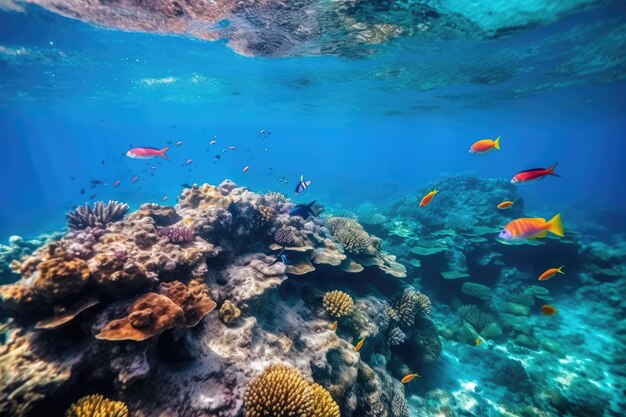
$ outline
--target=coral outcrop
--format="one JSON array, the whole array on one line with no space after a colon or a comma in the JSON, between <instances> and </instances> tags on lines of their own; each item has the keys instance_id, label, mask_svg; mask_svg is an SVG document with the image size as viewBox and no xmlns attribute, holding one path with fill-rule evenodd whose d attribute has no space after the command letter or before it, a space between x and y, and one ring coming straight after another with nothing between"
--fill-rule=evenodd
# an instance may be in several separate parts
<instances>
[{"instance_id":1,"label":"coral outcrop","mask_svg":"<svg viewBox=\"0 0 626 417\"><path fill-rule=\"evenodd\" d=\"M67 213L68 228L77 230L88 228L103 227L112 222L121 220L129 209L127 204L114 201L110 201L106 203L99 201L94 203L93 209L88 202L83 206L79 206L73 211Z\"/></svg>"},{"instance_id":2,"label":"coral outcrop","mask_svg":"<svg viewBox=\"0 0 626 417\"><path fill-rule=\"evenodd\" d=\"M72 404L65 414L65 417L128 417L128 410L126 406L123 402L110 400L101 395L97 394L95 395L90 395L79 399L76 403Z\"/></svg>"},{"instance_id":3,"label":"coral outcrop","mask_svg":"<svg viewBox=\"0 0 626 417\"><path fill-rule=\"evenodd\" d=\"M326 293L323 299L324 308L334 317L340 317L348 315L352 313L354 304L352 297L348 294L344 292L338 290L334 290Z\"/></svg>"}]
</instances>

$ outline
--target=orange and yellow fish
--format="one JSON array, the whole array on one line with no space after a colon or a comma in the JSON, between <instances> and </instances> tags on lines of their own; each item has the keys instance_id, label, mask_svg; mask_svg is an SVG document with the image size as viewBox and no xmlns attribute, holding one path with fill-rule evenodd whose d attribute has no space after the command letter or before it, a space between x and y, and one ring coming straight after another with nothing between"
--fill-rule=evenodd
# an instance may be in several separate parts
<instances>
[{"instance_id":1,"label":"orange and yellow fish","mask_svg":"<svg viewBox=\"0 0 626 417\"><path fill-rule=\"evenodd\" d=\"M550 305L543 305L540 310L542 314L549 316L551 316L558 313L558 310L554 307Z\"/></svg>"},{"instance_id":2,"label":"orange and yellow fish","mask_svg":"<svg viewBox=\"0 0 626 417\"><path fill-rule=\"evenodd\" d=\"M431 191L423 197L423 198L420 203L420 207L424 207L432 202L432 201L434 197L439 191L435 188L435 189Z\"/></svg>"},{"instance_id":3,"label":"orange and yellow fish","mask_svg":"<svg viewBox=\"0 0 626 417\"><path fill-rule=\"evenodd\" d=\"M365 339L366 338L363 338L355 345L354 350L356 352L358 352L362 347L364 343Z\"/></svg>"},{"instance_id":4,"label":"orange and yellow fish","mask_svg":"<svg viewBox=\"0 0 626 417\"><path fill-rule=\"evenodd\" d=\"M469 153L479 155L488 153L495 149L500 150L500 135L495 140L487 139L480 140L474 143L470 148Z\"/></svg>"},{"instance_id":5,"label":"orange and yellow fish","mask_svg":"<svg viewBox=\"0 0 626 417\"><path fill-rule=\"evenodd\" d=\"M547 280L551 278L558 273L562 274L566 274L563 271L564 266L562 266L558 268L551 268L547 270L539 276L538 280L541 281Z\"/></svg>"},{"instance_id":6,"label":"orange and yellow fish","mask_svg":"<svg viewBox=\"0 0 626 417\"><path fill-rule=\"evenodd\" d=\"M499 238L505 241L517 241L529 239L543 238L546 237L548 232L552 233L560 237L564 237L564 232L560 212L551 219L552 220L547 221L543 218L522 218L514 220L507 224L503 230L499 233Z\"/></svg>"},{"instance_id":7,"label":"orange and yellow fish","mask_svg":"<svg viewBox=\"0 0 626 417\"><path fill-rule=\"evenodd\" d=\"M405 376L401 379L401 383L405 384L409 382L415 378L415 377L419 377L421 376L416 373L412 373Z\"/></svg>"},{"instance_id":8,"label":"orange and yellow fish","mask_svg":"<svg viewBox=\"0 0 626 417\"><path fill-rule=\"evenodd\" d=\"M476 338L475 340L475 344L476 346L480 346L482 343L482 339L480 338Z\"/></svg>"},{"instance_id":9,"label":"orange and yellow fish","mask_svg":"<svg viewBox=\"0 0 626 417\"><path fill-rule=\"evenodd\" d=\"M332 329L330 330L336 331L337 329L338 322L336 321L332 323L330 328Z\"/></svg>"},{"instance_id":10,"label":"orange and yellow fish","mask_svg":"<svg viewBox=\"0 0 626 417\"><path fill-rule=\"evenodd\" d=\"M510 201L504 201L497 205L498 210L499 209L502 210L508 209L514 205L514 202Z\"/></svg>"}]
</instances>

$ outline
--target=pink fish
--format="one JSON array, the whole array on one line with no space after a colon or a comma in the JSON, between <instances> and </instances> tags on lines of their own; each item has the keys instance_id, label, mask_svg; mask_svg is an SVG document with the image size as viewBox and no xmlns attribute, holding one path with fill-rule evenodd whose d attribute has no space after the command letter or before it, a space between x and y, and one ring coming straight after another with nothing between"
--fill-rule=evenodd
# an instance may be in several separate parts
<instances>
[{"instance_id":1,"label":"pink fish","mask_svg":"<svg viewBox=\"0 0 626 417\"><path fill-rule=\"evenodd\" d=\"M249 166L245 166L242 171L244 173L248 171L250 167Z\"/></svg>"},{"instance_id":2,"label":"pink fish","mask_svg":"<svg viewBox=\"0 0 626 417\"><path fill-rule=\"evenodd\" d=\"M217 141L216 140L212 140L208 143L211 145L213 145L217 143Z\"/></svg>"},{"instance_id":3,"label":"pink fish","mask_svg":"<svg viewBox=\"0 0 626 417\"><path fill-rule=\"evenodd\" d=\"M137 182L139 178L138 176L134 176L131 181L133 182L131 183L135 183Z\"/></svg>"},{"instance_id":4,"label":"pink fish","mask_svg":"<svg viewBox=\"0 0 626 417\"><path fill-rule=\"evenodd\" d=\"M228 149L232 150L236 150L236 147L234 146L229 146Z\"/></svg>"},{"instance_id":5,"label":"pink fish","mask_svg":"<svg viewBox=\"0 0 626 417\"><path fill-rule=\"evenodd\" d=\"M121 183L121 182L120 180L116 180L114 183L114 187L118 187Z\"/></svg>"},{"instance_id":6,"label":"pink fish","mask_svg":"<svg viewBox=\"0 0 626 417\"><path fill-rule=\"evenodd\" d=\"M183 144L183 141L180 141L180 140L176 142L176 146L179 146Z\"/></svg>"},{"instance_id":7,"label":"pink fish","mask_svg":"<svg viewBox=\"0 0 626 417\"><path fill-rule=\"evenodd\" d=\"M159 156L166 160L170 160L170 158L166 156L165 152L169 150L170 146L161 149L146 147L131 148L126 154L127 157L135 159L150 159Z\"/></svg>"},{"instance_id":8,"label":"pink fish","mask_svg":"<svg viewBox=\"0 0 626 417\"><path fill-rule=\"evenodd\" d=\"M191 164L193 161L191 158L189 159L184 163L187 165Z\"/></svg>"}]
</instances>

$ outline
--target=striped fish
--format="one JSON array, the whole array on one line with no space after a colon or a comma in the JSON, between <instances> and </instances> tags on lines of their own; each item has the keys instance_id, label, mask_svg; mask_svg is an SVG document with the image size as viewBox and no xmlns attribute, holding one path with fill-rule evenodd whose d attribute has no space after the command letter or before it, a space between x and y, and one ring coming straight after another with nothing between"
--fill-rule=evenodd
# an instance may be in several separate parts
<instances>
[{"instance_id":1,"label":"striped fish","mask_svg":"<svg viewBox=\"0 0 626 417\"><path fill-rule=\"evenodd\" d=\"M311 181L309 180L305 181L303 175L301 175L300 181L297 185L295 191L295 195L299 194L308 188L308 187L311 183Z\"/></svg>"},{"instance_id":2,"label":"striped fish","mask_svg":"<svg viewBox=\"0 0 626 417\"><path fill-rule=\"evenodd\" d=\"M512 241L529 239L544 238L547 234L549 232L561 237L564 237L563 226L560 213L547 222L544 218L522 218L514 220L507 224L503 230L499 233L499 238L506 241Z\"/></svg>"}]
</instances>

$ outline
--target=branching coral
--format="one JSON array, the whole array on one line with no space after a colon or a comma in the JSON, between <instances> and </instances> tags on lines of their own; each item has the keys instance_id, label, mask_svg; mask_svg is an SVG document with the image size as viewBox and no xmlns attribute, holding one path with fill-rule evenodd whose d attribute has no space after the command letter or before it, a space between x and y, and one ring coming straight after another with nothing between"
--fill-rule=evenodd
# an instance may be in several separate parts
<instances>
[{"instance_id":1,"label":"branching coral","mask_svg":"<svg viewBox=\"0 0 626 417\"><path fill-rule=\"evenodd\" d=\"M339 407L327 390L319 384L312 384L303 377L298 370L285 365L271 365L248 385L244 397L245 417L340 417Z\"/></svg>"},{"instance_id":2,"label":"branching coral","mask_svg":"<svg viewBox=\"0 0 626 417\"><path fill-rule=\"evenodd\" d=\"M285 196L281 193L279 192L269 191L269 192L265 194L265 197L268 202L273 203L283 203L287 200Z\"/></svg>"},{"instance_id":3,"label":"branching coral","mask_svg":"<svg viewBox=\"0 0 626 417\"><path fill-rule=\"evenodd\" d=\"M296 369L283 365L270 365L263 373L256 378L248 385L244 397L245 417L313 417L314 405L314 398L311 391L311 384L304 379Z\"/></svg>"},{"instance_id":4,"label":"branching coral","mask_svg":"<svg viewBox=\"0 0 626 417\"><path fill-rule=\"evenodd\" d=\"M340 317L348 315L352 312L354 304L351 296L344 292L337 290L332 291L328 292L324 295L323 302L324 308L332 315L336 317Z\"/></svg>"},{"instance_id":5,"label":"branching coral","mask_svg":"<svg viewBox=\"0 0 626 417\"><path fill-rule=\"evenodd\" d=\"M195 232L191 229L183 227L163 227L158 229L158 237L167 237L171 243L181 243L190 242L195 239Z\"/></svg>"},{"instance_id":6,"label":"branching coral","mask_svg":"<svg viewBox=\"0 0 626 417\"><path fill-rule=\"evenodd\" d=\"M333 234L333 235L345 248L347 252L356 254L367 253L371 253L375 251L373 244L373 240L367 232L362 227L359 223L352 219L341 217L332 217L327 219L327 225Z\"/></svg>"},{"instance_id":7,"label":"branching coral","mask_svg":"<svg viewBox=\"0 0 626 417\"><path fill-rule=\"evenodd\" d=\"M420 292L407 287L400 297L397 298L389 309L388 313L391 319L398 322L405 327L410 327L413 325L418 314L429 314L431 309L431 303L429 298Z\"/></svg>"},{"instance_id":8,"label":"branching coral","mask_svg":"<svg viewBox=\"0 0 626 417\"><path fill-rule=\"evenodd\" d=\"M261 223L267 223L271 221L275 216L276 212L272 207L263 205L259 205L258 208L258 217Z\"/></svg>"},{"instance_id":9,"label":"branching coral","mask_svg":"<svg viewBox=\"0 0 626 417\"><path fill-rule=\"evenodd\" d=\"M84 396L69 407L65 414L65 417L128 417L128 410L126 406L123 402L110 400L99 394Z\"/></svg>"},{"instance_id":10,"label":"branching coral","mask_svg":"<svg viewBox=\"0 0 626 417\"><path fill-rule=\"evenodd\" d=\"M457 310L457 314L464 320L473 326L479 332L483 329L489 324L495 321L494 315L484 312L479 309L477 305L470 304L468 305L463 305Z\"/></svg>"},{"instance_id":11,"label":"branching coral","mask_svg":"<svg viewBox=\"0 0 626 417\"><path fill-rule=\"evenodd\" d=\"M403 344L406 340L407 337L405 333L398 327L393 327L389 332L388 336L388 340L389 344L393 346L397 346Z\"/></svg>"},{"instance_id":12,"label":"branching coral","mask_svg":"<svg viewBox=\"0 0 626 417\"><path fill-rule=\"evenodd\" d=\"M88 202L83 206L79 206L73 211L66 213L66 217L68 222L68 227L75 230L84 229L88 227L103 227L112 222L120 220L124 217L129 208L127 204L114 201L110 201L106 203L99 201L94 203L93 210Z\"/></svg>"}]
</instances>

